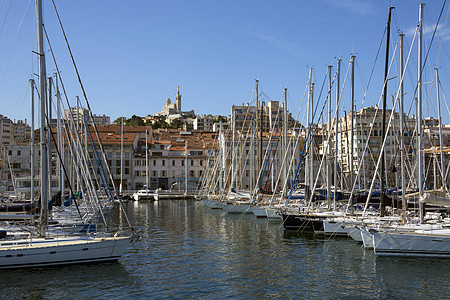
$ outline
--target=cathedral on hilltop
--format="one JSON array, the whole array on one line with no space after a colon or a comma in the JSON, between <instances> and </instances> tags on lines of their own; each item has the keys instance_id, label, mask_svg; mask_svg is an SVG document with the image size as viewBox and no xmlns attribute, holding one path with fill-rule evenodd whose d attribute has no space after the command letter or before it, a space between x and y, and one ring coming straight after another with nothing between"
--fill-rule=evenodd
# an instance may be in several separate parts
<instances>
[{"instance_id":1,"label":"cathedral on hilltop","mask_svg":"<svg viewBox=\"0 0 450 300\"><path fill-rule=\"evenodd\" d=\"M179 86L177 88L177 92L175 96L175 103L172 103L170 98L167 98L163 108L163 111L155 114L155 115L160 116L167 116L165 117L176 115L185 115L195 117L195 114L193 110L187 112L183 112L181 108L181 96Z\"/></svg>"}]
</instances>

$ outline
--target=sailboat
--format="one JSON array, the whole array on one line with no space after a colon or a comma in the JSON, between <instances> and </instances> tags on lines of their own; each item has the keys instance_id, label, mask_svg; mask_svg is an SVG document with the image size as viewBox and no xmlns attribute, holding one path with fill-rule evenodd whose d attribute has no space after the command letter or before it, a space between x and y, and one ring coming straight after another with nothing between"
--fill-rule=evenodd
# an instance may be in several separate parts
<instances>
[{"instance_id":1,"label":"sailboat","mask_svg":"<svg viewBox=\"0 0 450 300\"><path fill-rule=\"evenodd\" d=\"M48 229L48 205L49 193L48 189L49 171L47 167L47 144L45 130L40 130L40 138L41 188L41 212L39 222L38 235L34 236L29 232L21 231L17 229L0 230L0 269L8 269L50 266L56 266L72 264L117 261L123 254L131 241L131 236L120 236L119 232L114 234L90 232L81 235L61 234L60 230ZM40 123L41 129L46 127L45 105L46 99L46 69L43 42L42 0L36 0L36 14L38 39L40 96Z\"/></svg>"},{"instance_id":2,"label":"sailboat","mask_svg":"<svg viewBox=\"0 0 450 300\"><path fill-rule=\"evenodd\" d=\"M142 200L158 200L158 194L153 190L148 189L149 184L148 175L149 177L148 154L148 134L146 129L146 144L145 148L146 154L146 180L145 189L138 190L138 191L132 194L132 199L137 201Z\"/></svg>"}]
</instances>

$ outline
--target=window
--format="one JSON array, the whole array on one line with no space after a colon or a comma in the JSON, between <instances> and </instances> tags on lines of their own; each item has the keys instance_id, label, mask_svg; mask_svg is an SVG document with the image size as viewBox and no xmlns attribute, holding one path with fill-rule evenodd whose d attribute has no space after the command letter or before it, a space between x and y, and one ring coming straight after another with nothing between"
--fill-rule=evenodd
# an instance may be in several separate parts
<instances>
[{"instance_id":1,"label":"window","mask_svg":"<svg viewBox=\"0 0 450 300\"><path fill-rule=\"evenodd\" d=\"M172 160L172 166L175 166L175 160Z\"/></svg>"},{"instance_id":2,"label":"window","mask_svg":"<svg viewBox=\"0 0 450 300\"><path fill-rule=\"evenodd\" d=\"M129 160L125 160L125 166L128 167L129 167L130 163L130 161Z\"/></svg>"},{"instance_id":3,"label":"window","mask_svg":"<svg viewBox=\"0 0 450 300\"><path fill-rule=\"evenodd\" d=\"M153 177L157 177L157 172L155 169L153 172L153 176L152 174Z\"/></svg>"},{"instance_id":4,"label":"window","mask_svg":"<svg viewBox=\"0 0 450 300\"><path fill-rule=\"evenodd\" d=\"M153 166L156 166L156 160L153 160Z\"/></svg>"},{"instance_id":5,"label":"window","mask_svg":"<svg viewBox=\"0 0 450 300\"><path fill-rule=\"evenodd\" d=\"M135 177L140 177L140 171L135 171Z\"/></svg>"},{"instance_id":6,"label":"window","mask_svg":"<svg viewBox=\"0 0 450 300\"><path fill-rule=\"evenodd\" d=\"M194 160L191 160L191 166L194 166Z\"/></svg>"},{"instance_id":7,"label":"window","mask_svg":"<svg viewBox=\"0 0 450 300\"><path fill-rule=\"evenodd\" d=\"M183 159L181 162L182 167L183 166L185 165L185 161Z\"/></svg>"},{"instance_id":8,"label":"window","mask_svg":"<svg viewBox=\"0 0 450 300\"><path fill-rule=\"evenodd\" d=\"M201 170L199 170L199 176L200 178L203 174L203 171ZM238 175L239 175L239 174L238 173Z\"/></svg>"},{"instance_id":9,"label":"window","mask_svg":"<svg viewBox=\"0 0 450 300\"><path fill-rule=\"evenodd\" d=\"M196 156L200 156L203 155L203 151L190 151L190 155Z\"/></svg>"},{"instance_id":10,"label":"window","mask_svg":"<svg viewBox=\"0 0 450 300\"><path fill-rule=\"evenodd\" d=\"M192 177L196 176L194 174L194 170L191 170L190 172L190 176Z\"/></svg>"},{"instance_id":11,"label":"window","mask_svg":"<svg viewBox=\"0 0 450 300\"><path fill-rule=\"evenodd\" d=\"M19 149L17 152L17 156L21 156L21 151Z\"/></svg>"},{"instance_id":12,"label":"window","mask_svg":"<svg viewBox=\"0 0 450 300\"><path fill-rule=\"evenodd\" d=\"M129 168L125 168L124 172L127 176L130 172L129 171Z\"/></svg>"},{"instance_id":13,"label":"window","mask_svg":"<svg viewBox=\"0 0 450 300\"><path fill-rule=\"evenodd\" d=\"M133 165L137 166L141 166L141 160L135 160L135 164Z\"/></svg>"},{"instance_id":14,"label":"window","mask_svg":"<svg viewBox=\"0 0 450 300\"><path fill-rule=\"evenodd\" d=\"M162 160L162 166L165 166L165 160Z\"/></svg>"}]
</instances>

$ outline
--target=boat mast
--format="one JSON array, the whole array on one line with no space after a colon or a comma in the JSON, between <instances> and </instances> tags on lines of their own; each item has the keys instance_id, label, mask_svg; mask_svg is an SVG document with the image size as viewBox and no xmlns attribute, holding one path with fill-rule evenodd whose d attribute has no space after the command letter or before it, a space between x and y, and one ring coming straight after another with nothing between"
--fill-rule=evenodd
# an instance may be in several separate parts
<instances>
[{"instance_id":1,"label":"boat mast","mask_svg":"<svg viewBox=\"0 0 450 300\"><path fill-rule=\"evenodd\" d=\"M422 193L423 185L422 173L423 175L423 167L422 152L423 148L422 139L423 134L422 123L422 55L423 21L423 8L425 4L421 3L419 6L419 30L418 34L419 38L418 47L418 84L417 88L418 92L417 115L418 128L417 141L418 147L417 145L418 161L418 181L419 195L423 194ZM420 217L420 223L423 223L424 217L424 205L421 203L419 203Z\"/></svg>"},{"instance_id":2,"label":"boat mast","mask_svg":"<svg viewBox=\"0 0 450 300\"><path fill-rule=\"evenodd\" d=\"M63 200L64 198L64 191L65 179L63 167L64 159L64 150L63 137L61 119L62 118L61 113L60 95L59 91L58 80L58 76L55 72L56 97L57 105L57 125L58 147L61 154L61 158L57 160L57 175L59 179L59 189L61 192L61 196Z\"/></svg>"},{"instance_id":3,"label":"boat mast","mask_svg":"<svg viewBox=\"0 0 450 300\"><path fill-rule=\"evenodd\" d=\"M260 164L260 160L259 145L260 140L258 137L258 133L260 132L259 127L261 126L260 122L259 107L259 95L258 86L259 80L255 79L256 101L256 117L255 122L256 126L255 130L256 138L256 158L253 173L254 171L254 176L253 189L251 190L255 190L255 194L256 192L257 183L258 177L258 173Z\"/></svg>"},{"instance_id":4,"label":"boat mast","mask_svg":"<svg viewBox=\"0 0 450 300\"><path fill-rule=\"evenodd\" d=\"M328 93L328 126L327 130L329 138L328 140L327 138L327 199L328 209L331 209L331 99L332 77L332 67L330 64L328 67L329 86Z\"/></svg>"},{"instance_id":5,"label":"boat mast","mask_svg":"<svg viewBox=\"0 0 450 300\"><path fill-rule=\"evenodd\" d=\"M35 158L33 157L35 156L34 141L35 137L34 128L34 79L30 79L31 101L31 135L30 137L31 141L30 145L31 147L30 152L31 150L30 157L31 168L30 191L30 198L33 203L34 199L34 162Z\"/></svg>"},{"instance_id":6,"label":"boat mast","mask_svg":"<svg viewBox=\"0 0 450 300\"><path fill-rule=\"evenodd\" d=\"M124 118L122 115L121 130L121 162L120 183L119 192L122 196L123 182L123 143L124 139L123 134L124 134L123 130L124 122Z\"/></svg>"},{"instance_id":7,"label":"boat mast","mask_svg":"<svg viewBox=\"0 0 450 300\"><path fill-rule=\"evenodd\" d=\"M337 64L337 70L336 87L337 85L336 92L336 100L335 127L335 145L334 166L334 190L333 205L333 209L337 208L336 207L337 192L338 180L338 139L339 135L338 134L339 130L338 125L339 127L339 107L340 85L340 67L341 59L338 59Z\"/></svg>"},{"instance_id":8,"label":"boat mast","mask_svg":"<svg viewBox=\"0 0 450 300\"><path fill-rule=\"evenodd\" d=\"M289 153L288 144L288 134L287 105L287 88L284 88L284 108L283 113L284 111L283 122L283 145L282 149L283 149ZM286 189L287 187L285 183L287 182L287 163L283 161L283 187L281 200L284 202L284 199L286 195Z\"/></svg>"},{"instance_id":9,"label":"boat mast","mask_svg":"<svg viewBox=\"0 0 450 300\"><path fill-rule=\"evenodd\" d=\"M48 184L49 198L51 199L53 195L52 194L52 152L51 148L52 138L52 130L51 126L52 114L52 77L48 77L48 106L47 123L46 121L47 127L47 147L48 147L47 151L48 161L47 159L48 167L48 175L49 179Z\"/></svg>"},{"instance_id":10,"label":"boat mast","mask_svg":"<svg viewBox=\"0 0 450 300\"><path fill-rule=\"evenodd\" d=\"M386 41L386 50L385 63L384 86L383 98L382 119L382 132L381 136L383 142L386 135L386 113L387 91L387 86L389 63L389 54L390 32L391 12L394 7L389 7L389 13L386 32L387 36ZM385 169L385 156L383 150L380 155L381 163L381 168L380 172L381 176L381 183L380 206L380 216L385 216L385 209L386 201L384 193L385 193L386 182Z\"/></svg>"},{"instance_id":11,"label":"boat mast","mask_svg":"<svg viewBox=\"0 0 450 300\"><path fill-rule=\"evenodd\" d=\"M442 118L441 114L440 97L440 91L439 86L440 82L439 79L438 68L435 68L436 74L437 97L438 106L439 122L439 133L440 149L441 169L441 173L442 187L446 190L447 190L444 173L444 161L443 150L442 129Z\"/></svg>"},{"instance_id":12,"label":"boat mast","mask_svg":"<svg viewBox=\"0 0 450 300\"><path fill-rule=\"evenodd\" d=\"M43 29L42 8L42 4L41 0L36 0L36 17L38 41L38 48L39 72L40 105L40 164L41 170L40 177L41 201L40 224L40 235L44 237L47 224L48 207L47 203L48 199L48 186L47 179L48 181L47 158L46 137L45 133L46 129L45 114L46 101L47 97L46 92L46 70L44 49L43 40Z\"/></svg>"},{"instance_id":13,"label":"boat mast","mask_svg":"<svg viewBox=\"0 0 450 300\"><path fill-rule=\"evenodd\" d=\"M146 154L145 158L146 156L146 190L149 190L148 173L149 173L148 156L148 133L146 128L146 143L145 148Z\"/></svg>"},{"instance_id":14,"label":"boat mast","mask_svg":"<svg viewBox=\"0 0 450 300\"><path fill-rule=\"evenodd\" d=\"M312 154L312 147L308 146L311 144L312 133L311 135L312 112L311 114L312 108L312 99L311 101L312 95L312 68L310 68L309 72L308 89L309 93L308 94L307 125L307 129L306 136L307 138L305 146L307 147L306 157L305 178L305 194L306 198L304 199L309 199L310 193L310 179L308 178L312 177L312 173L310 176L310 162ZM309 132L309 138L308 135L308 130Z\"/></svg>"},{"instance_id":15,"label":"boat mast","mask_svg":"<svg viewBox=\"0 0 450 300\"><path fill-rule=\"evenodd\" d=\"M405 198L406 193L405 170L405 164L404 162L405 158L404 135L404 89L403 81L404 77L404 61L403 52L404 46L403 41L404 35L402 32L400 35L400 96L399 108L400 120L400 142L401 164L401 172L400 170L401 175L402 195L402 222L406 224L406 212L407 208L406 197Z\"/></svg>"},{"instance_id":16,"label":"boat mast","mask_svg":"<svg viewBox=\"0 0 450 300\"><path fill-rule=\"evenodd\" d=\"M231 167L231 179L232 179L231 183L231 187L235 187L236 186L235 183L236 179L235 176L235 160L236 155L235 138L236 125L235 118L236 120L234 105L232 107L232 116L231 114L232 120L232 148Z\"/></svg>"},{"instance_id":17,"label":"boat mast","mask_svg":"<svg viewBox=\"0 0 450 300\"><path fill-rule=\"evenodd\" d=\"M354 176L353 172L354 168L354 154L353 156L354 148L354 117L355 119L354 112L354 78L354 74L355 56L353 55L352 54L351 59L352 72L351 77L351 112L350 110L351 116L350 118L351 122L351 131L350 135L351 139L350 144L350 152L349 150L350 158L350 178L351 182L349 186L352 190L354 183ZM352 212L354 208L352 204Z\"/></svg>"}]
</instances>

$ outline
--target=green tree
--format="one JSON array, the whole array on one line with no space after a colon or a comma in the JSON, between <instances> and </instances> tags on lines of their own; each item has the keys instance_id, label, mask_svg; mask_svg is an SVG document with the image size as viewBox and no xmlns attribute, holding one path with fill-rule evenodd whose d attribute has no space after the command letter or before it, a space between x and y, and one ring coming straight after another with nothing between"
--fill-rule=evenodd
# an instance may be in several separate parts
<instances>
[{"instance_id":1,"label":"green tree","mask_svg":"<svg viewBox=\"0 0 450 300\"><path fill-rule=\"evenodd\" d=\"M122 122L122 118L124 122L125 125L127 121L128 120L124 117L119 117L112 122L116 124L121 124Z\"/></svg>"},{"instance_id":2,"label":"green tree","mask_svg":"<svg viewBox=\"0 0 450 300\"><path fill-rule=\"evenodd\" d=\"M134 115L130 118L131 119L126 120L126 125L129 126L145 126L145 124L142 117L141 117Z\"/></svg>"}]
</instances>

